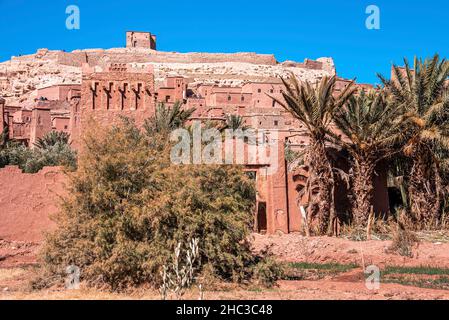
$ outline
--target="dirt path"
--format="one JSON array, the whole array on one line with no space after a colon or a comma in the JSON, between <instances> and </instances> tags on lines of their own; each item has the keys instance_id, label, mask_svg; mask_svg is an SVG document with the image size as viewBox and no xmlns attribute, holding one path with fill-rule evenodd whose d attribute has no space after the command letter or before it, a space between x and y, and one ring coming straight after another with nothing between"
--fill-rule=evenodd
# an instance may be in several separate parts
<instances>
[{"instance_id":1,"label":"dirt path","mask_svg":"<svg viewBox=\"0 0 449 320\"><path fill-rule=\"evenodd\" d=\"M36 259L40 245L38 243L28 242L8 241L0 239L0 268L11 268L29 265L36 264Z\"/></svg>"},{"instance_id":2,"label":"dirt path","mask_svg":"<svg viewBox=\"0 0 449 320\"><path fill-rule=\"evenodd\" d=\"M367 290L362 281L356 282L349 281L327 280L307 281L280 281L277 287L266 290L258 290L236 289L229 291L205 291L205 299L234 300L349 300L413 300L417 299L432 300L449 299L449 291L443 290L426 289L393 284L382 284L379 290ZM15 276L22 281L1 281L0 275L0 300L19 299L48 299L52 300L63 299L81 299L85 300L98 299L102 300L155 299L161 298L156 291L145 291L128 294L116 294L91 290L76 290L72 291L48 290L37 292L29 292L22 286L25 278L23 274L19 274ZM198 300L198 291L194 290L185 295L185 299ZM6 284L8 289L4 290Z\"/></svg>"}]
</instances>

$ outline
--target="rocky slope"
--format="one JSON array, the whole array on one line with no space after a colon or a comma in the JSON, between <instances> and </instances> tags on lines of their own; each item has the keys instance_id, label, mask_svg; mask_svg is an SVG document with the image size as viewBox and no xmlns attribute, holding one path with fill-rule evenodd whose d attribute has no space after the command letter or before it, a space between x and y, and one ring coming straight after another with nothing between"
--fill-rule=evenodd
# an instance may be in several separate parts
<instances>
[{"instance_id":1,"label":"rocky slope","mask_svg":"<svg viewBox=\"0 0 449 320\"><path fill-rule=\"evenodd\" d=\"M278 63L273 55L250 53L223 54L219 53L187 53L163 52L139 48L117 48L107 50L99 49L77 50L69 52L40 49L35 54L17 57L13 57L8 61L0 63L0 96L5 97L8 105L30 105L37 94L35 89L57 84L81 84L81 68L83 64L105 66L110 63L132 63L138 65L150 64L154 66L156 84L161 84L167 75L179 75L189 78L192 83L214 83L220 85L226 85L237 86L246 81L273 81L290 71L294 73L302 80L315 80L329 74L336 74L332 58L321 58L316 61L306 60L303 64L290 61Z\"/></svg>"}]
</instances>

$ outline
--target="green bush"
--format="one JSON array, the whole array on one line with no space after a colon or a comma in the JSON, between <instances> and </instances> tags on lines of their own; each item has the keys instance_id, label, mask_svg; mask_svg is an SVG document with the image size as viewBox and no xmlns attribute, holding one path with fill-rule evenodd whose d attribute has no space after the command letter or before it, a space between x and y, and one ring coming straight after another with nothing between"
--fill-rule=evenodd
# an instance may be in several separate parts
<instances>
[{"instance_id":1,"label":"green bush","mask_svg":"<svg viewBox=\"0 0 449 320\"><path fill-rule=\"evenodd\" d=\"M36 147L31 149L21 144L19 144L12 141L6 144L0 151L0 167L3 167L7 165L18 165L25 173L35 173L37 172L46 166L64 166L71 170L75 170L77 161L77 152L71 149L70 145L62 141L46 145L45 148Z\"/></svg>"},{"instance_id":2,"label":"green bush","mask_svg":"<svg viewBox=\"0 0 449 320\"><path fill-rule=\"evenodd\" d=\"M75 151L71 149L69 145L61 143L54 144L56 145L46 147L45 149L41 149L37 148L32 150L31 156L24 162L20 165L24 172L33 173L37 172L46 166L63 166L72 171L76 169L77 157Z\"/></svg>"},{"instance_id":3,"label":"green bush","mask_svg":"<svg viewBox=\"0 0 449 320\"><path fill-rule=\"evenodd\" d=\"M271 287L275 285L276 281L282 279L285 273L285 270L273 257L264 255L260 257L260 261L254 266L254 275L253 277L255 281L266 287Z\"/></svg>"},{"instance_id":4,"label":"green bush","mask_svg":"<svg viewBox=\"0 0 449 320\"><path fill-rule=\"evenodd\" d=\"M5 147L0 150L0 163L1 167L8 165L17 165L23 169L25 164L32 156L32 150L23 145L12 142L8 142Z\"/></svg>"},{"instance_id":5,"label":"green bush","mask_svg":"<svg viewBox=\"0 0 449 320\"><path fill-rule=\"evenodd\" d=\"M142 134L131 121L124 121L122 125L86 137L84 151L80 156L78 170L70 176L69 192L56 219L59 228L49 236L42 253L43 271L47 279L62 279L66 278L65 270L68 265L74 264L80 268L82 279L89 285L105 285L114 290L142 284L149 284L155 287L161 284L160 270L171 262L173 250L179 242L186 243L195 238L199 240L200 255L199 260L200 272L223 280L241 282L253 278L256 269L262 277L269 278L270 274L263 271L261 265L255 266L264 259L253 255L248 241L253 221L255 193L253 181L247 177L241 167L210 165L178 166L170 164L170 146L166 134L154 131L151 135Z\"/></svg>"}]
</instances>

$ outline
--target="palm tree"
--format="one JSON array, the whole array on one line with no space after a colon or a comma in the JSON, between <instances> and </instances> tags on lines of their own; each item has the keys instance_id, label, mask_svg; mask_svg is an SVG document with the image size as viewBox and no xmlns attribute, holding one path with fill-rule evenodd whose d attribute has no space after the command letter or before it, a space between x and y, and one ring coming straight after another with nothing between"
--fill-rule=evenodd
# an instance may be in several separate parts
<instances>
[{"instance_id":1,"label":"palm tree","mask_svg":"<svg viewBox=\"0 0 449 320\"><path fill-rule=\"evenodd\" d=\"M0 148L4 147L7 143L8 142L9 134L8 126L5 126L3 132L0 132Z\"/></svg>"},{"instance_id":2,"label":"palm tree","mask_svg":"<svg viewBox=\"0 0 449 320\"><path fill-rule=\"evenodd\" d=\"M330 221L335 215L333 189L334 191L334 179L332 167L326 148L327 133L331 126L332 122L332 115L334 111L342 106L354 92L355 88L353 87L352 83L343 90L340 94L336 95L334 91L336 77L324 77L319 84L313 85L310 82L300 83L293 74L287 79L281 78L286 89L283 93L283 100L272 97L276 102L292 114L304 127L300 133L309 138L309 144L304 153L304 165L309 168L308 184L311 190L317 190L316 194L313 198L309 206L316 209L318 228L317 232L322 235L331 229Z\"/></svg>"},{"instance_id":3,"label":"palm tree","mask_svg":"<svg viewBox=\"0 0 449 320\"><path fill-rule=\"evenodd\" d=\"M155 116L145 120L144 128L149 135L152 135L153 133L170 132L170 131L184 126L196 109L193 108L189 109L182 109L182 102L177 102L171 107L166 107L164 103L160 103L156 108Z\"/></svg>"},{"instance_id":4,"label":"palm tree","mask_svg":"<svg viewBox=\"0 0 449 320\"><path fill-rule=\"evenodd\" d=\"M225 122L222 128L222 130L228 129L237 130L245 130L249 128L250 127L246 126L244 120L242 116L231 114L233 115L227 115L225 119Z\"/></svg>"},{"instance_id":5,"label":"palm tree","mask_svg":"<svg viewBox=\"0 0 449 320\"><path fill-rule=\"evenodd\" d=\"M69 144L70 136L71 135L65 132L55 131L51 131L42 137L37 139L37 140L34 144L34 146L40 149L48 149L48 148L56 145L57 144Z\"/></svg>"},{"instance_id":6,"label":"palm tree","mask_svg":"<svg viewBox=\"0 0 449 320\"><path fill-rule=\"evenodd\" d=\"M353 221L356 226L366 226L372 208L374 185L373 180L377 164L401 150L400 142L404 139L401 124L401 109L387 101L385 93L373 91L367 94L363 92L359 95L351 97L345 105L334 113L334 121L341 134L333 130L328 133L331 141L340 146L350 154L352 165L352 172L353 192L355 197L353 205Z\"/></svg>"},{"instance_id":7,"label":"palm tree","mask_svg":"<svg viewBox=\"0 0 449 320\"><path fill-rule=\"evenodd\" d=\"M409 190L411 209L414 215L422 225L428 226L438 220L442 188L439 169L440 162L439 155L445 150L449 150L449 93L446 82L449 75L449 62L436 55L431 59L422 60L415 58L413 68L409 65L408 60L404 58L405 68L401 68L395 65L393 67L393 79L387 80L383 77L379 76L385 87L393 97L395 102L405 109L404 121L408 124L408 137L404 149L405 154L412 159L412 167L409 178Z\"/></svg>"}]
</instances>

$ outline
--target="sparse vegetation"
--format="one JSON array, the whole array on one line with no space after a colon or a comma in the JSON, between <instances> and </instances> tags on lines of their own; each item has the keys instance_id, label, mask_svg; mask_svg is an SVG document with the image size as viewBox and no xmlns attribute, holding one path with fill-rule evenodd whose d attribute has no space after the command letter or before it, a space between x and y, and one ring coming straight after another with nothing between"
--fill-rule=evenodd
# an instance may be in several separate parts
<instances>
[{"instance_id":1,"label":"sparse vegetation","mask_svg":"<svg viewBox=\"0 0 449 320\"><path fill-rule=\"evenodd\" d=\"M288 280L315 280L325 278L325 277L338 275L338 274L347 272L358 267L356 264L341 264L336 262L330 263L320 263L298 262L288 263L284 266L285 272L284 278Z\"/></svg>"},{"instance_id":2,"label":"sparse vegetation","mask_svg":"<svg viewBox=\"0 0 449 320\"><path fill-rule=\"evenodd\" d=\"M38 141L33 149L31 149L21 144L14 141L10 141L2 148L0 148L0 167L3 167L7 165L17 165L26 173L36 173L44 167L47 166L64 166L70 171L75 170L77 165L77 152L72 149L68 143L69 137L67 134L50 132Z\"/></svg>"},{"instance_id":3,"label":"sparse vegetation","mask_svg":"<svg viewBox=\"0 0 449 320\"><path fill-rule=\"evenodd\" d=\"M285 273L285 268L272 256L265 252L262 256L259 256L258 261L254 268L253 280L257 283L267 288L273 287L275 285L276 281L281 279Z\"/></svg>"},{"instance_id":4,"label":"sparse vegetation","mask_svg":"<svg viewBox=\"0 0 449 320\"><path fill-rule=\"evenodd\" d=\"M304 269L323 270L333 272L346 272L359 266L355 264L341 264L336 262L334 263L316 263L300 262L290 263L290 268L300 269Z\"/></svg>"},{"instance_id":5,"label":"sparse vegetation","mask_svg":"<svg viewBox=\"0 0 449 320\"><path fill-rule=\"evenodd\" d=\"M416 266L412 267L396 266L387 266L382 272L383 275L394 274L404 274L427 275L448 275L449 277L449 269L445 268L441 268L430 266Z\"/></svg>"},{"instance_id":6,"label":"sparse vegetation","mask_svg":"<svg viewBox=\"0 0 449 320\"><path fill-rule=\"evenodd\" d=\"M449 290L449 277L441 277L433 279L419 279L401 276L402 277L394 277L396 278L391 277L384 280L385 283L395 283L403 285L412 286L421 288L436 289Z\"/></svg>"},{"instance_id":7,"label":"sparse vegetation","mask_svg":"<svg viewBox=\"0 0 449 320\"><path fill-rule=\"evenodd\" d=\"M402 256L413 257L413 249L419 244L419 240L417 236L411 231L407 229L402 223L398 223L397 229L394 234L392 244L389 249L391 252L395 252Z\"/></svg>"},{"instance_id":8,"label":"sparse vegetation","mask_svg":"<svg viewBox=\"0 0 449 320\"><path fill-rule=\"evenodd\" d=\"M449 269L430 266L417 266L413 267L391 266L387 266L382 272L382 281L385 283L395 283L403 285L425 288L449 290Z\"/></svg>"}]
</instances>

